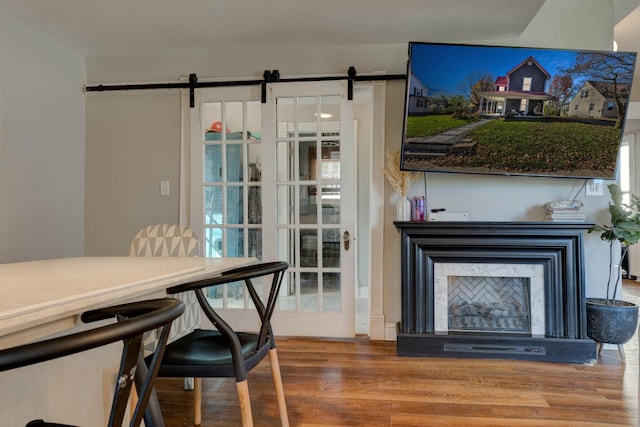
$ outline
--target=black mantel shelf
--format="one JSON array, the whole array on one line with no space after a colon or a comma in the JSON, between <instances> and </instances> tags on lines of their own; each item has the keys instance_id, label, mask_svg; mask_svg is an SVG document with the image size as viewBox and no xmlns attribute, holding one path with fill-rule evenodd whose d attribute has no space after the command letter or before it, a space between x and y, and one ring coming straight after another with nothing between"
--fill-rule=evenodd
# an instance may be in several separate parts
<instances>
[{"instance_id":1,"label":"black mantel shelf","mask_svg":"<svg viewBox=\"0 0 640 427\"><path fill-rule=\"evenodd\" d=\"M586 337L586 320L583 235L594 225L589 223L531 222L393 222L401 234L402 272L401 276L402 304L402 316L397 328L397 351L399 355L414 356L500 358L586 363L595 359L595 342ZM436 332L434 328L434 306L433 271L436 262L458 263L507 263L538 264L543 266L545 301L545 336L498 333Z\"/></svg>"},{"instance_id":2,"label":"black mantel shelf","mask_svg":"<svg viewBox=\"0 0 640 427\"><path fill-rule=\"evenodd\" d=\"M567 229L588 230L594 225L593 223L577 222L562 222L540 221L538 222L520 221L428 221L424 222L420 221L394 221L394 225L400 230L407 229L416 229L427 228L447 230L462 230L471 228L476 229L480 227L490 230L558 230Z\"/></svg>"}]
</instances>

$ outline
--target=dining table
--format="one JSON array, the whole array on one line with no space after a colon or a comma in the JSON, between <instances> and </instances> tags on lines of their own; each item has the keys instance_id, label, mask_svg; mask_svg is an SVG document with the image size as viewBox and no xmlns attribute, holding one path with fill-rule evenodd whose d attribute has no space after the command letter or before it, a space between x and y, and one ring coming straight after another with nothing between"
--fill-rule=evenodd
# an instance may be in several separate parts
<instances>
[{"instance_id":1,"label":"dining table","mask_svg":"<svg viewBox=\"0 0 640 427\"><path fill-rule=\"evenodd\" d=\"M219 275L226 270L251 264L256 258L160 257L73 257L0 264L0 348L7 348L84 327L79 317L83 312L120 303L167 296L167 288ZM101 425L95 421L105 417L104 407L108 406L111 376L110 369L116 372L118 361L97 363L95 358L106 358L108 352L95 354L89 363L83 353L37 365L0 373L0 411L3 415L3 425L23 425L31 419L51 417L80 425ZM66 389L59 392L43 391L43 386L32 382L45 382L57 389ZM78 413L69 421L69 412ZM86 369L86 373L80 375L81 369ZM74 358L69 362L62 360Z\"/></svg>"}]
</instances>

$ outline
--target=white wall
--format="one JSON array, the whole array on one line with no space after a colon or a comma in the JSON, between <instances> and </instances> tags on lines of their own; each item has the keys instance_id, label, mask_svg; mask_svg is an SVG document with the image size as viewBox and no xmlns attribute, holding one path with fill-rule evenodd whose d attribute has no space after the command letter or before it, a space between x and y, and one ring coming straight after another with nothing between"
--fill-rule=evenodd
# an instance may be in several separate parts
<instances>
[{"instance_id":1,"label":"white wall","mask_svg":"<svg viewBox=\"0 0 640 427\"><path fill-rule=\"evenodd\" d=\"M7 16L0 14L0 165L0 263L12 262L36 259L83 255L84 192L84 95L82 90L85 76L84 59L53 43L45 37L28 29Z\"/></svg>"},{"instance_id":2,"label":"white wall","mask_svg":"<svg viewBox=\"0 0 640 427\"><path fill-rule=\"evenodd\" d=\"M83 255L84 203L84 145L85 137L83 84L85 76L84 59L53 43L47 38L28 29L7 16L0 14L0 153L0 263ZM1 425L24 425L31 419L48 416L56 411L66 415L68 422L83 425L95 424L96 414L103 420L102 401L104 394L102 389L88 386L90 380L93 385L102 383L104 372L93 359L70 357L51 370L51 362L32 367L0 373L0 410L2 417ZM61 403L47 398L56 393L67 398ZM75 411L79 407L95 407L92 414ZM76 374L72 380L60 373L65 369ZM44 381L55 386L55 390L43 386Z\"/></svg>"},{"instance_id":3,"label":"white wall","mask_svg":"<svg viewBox=\"0 0 640 427\"><path fill-rule=\"evenodd\" d=\"M299 47L285 49L281 47L246 49L242 51L201 52L196 55L159 56L87 59L87 79L90 84L105 83L174 81L195 72L201 80L208 78L261 78L264 69L279 69L282 76L330 74L345 74L348 66L355 66L360 75L382 70L390 74L401 74L405 71L407 44L373 46ZM429 174L426 195L430 206L443 207L450 211L465 211L473 221L539 221L543 219L542 205L547 201L572 198L582 182L576 180L495 176L474 176L445 174ZM469 40L470 43L572 48L610 49L613 38L613 1L548 0L530 25L517 40ZM384 248L384 311L386 323L392 324L400 319L399 260L399 234L393 225L395 197L390 186L386 185ZM402 127L404 82L391 80L387 85L385 131L387 148L400 148ZM588 235L586 239L587 292L589 296L600 296L606 275L606 249L597 236ZM599 222L606 220L607 197L581 197L592 221ZM128 120L122 134L125 139L129 129L134 134L138 121L146 126L150 116L144 110L136 112L135 119ZM122 92L112 106L112 110L102 110L103 115L117 117L119 105L125 105L127 98L137 95ZM94 176L94 170L88 170L87 182L93 183L88 192L98 189L99 181L109 177ZM104 143L104 137L87 139L87 149L90 154L94 145ZM98 96L86 99L89 113L100 103ZM414 195L424 193L422 182L417 182L412 189ZM132 226L125 215L115 221L124 226ZM112 190L126 193L131 190L123 185ZM171 126L180 129L178 116ZM130 207L149 213L145 206ZM119 144L137 144L133 138ZM105 242L105 248L115 246L115 242ZM451 27L457 24L452 16ZM87 242L87 246L94 247L94 242ZM159 102L173 102L167 98ZM180 143L176 138L175 147Z\"/></svg>"},{"instance_id":4,"label":"white wall","mask_svg":"<svg viewBox=\"0 0 640 427\"><path fill-rule=\"evenodd\" d=\"M85 255L117 256L128 255L130 241L139 229L151 224L177 223L179 212L180 109L180 92L151 91L127 96L111 93L87 95L86 197ZM160 181L170 181L170 195L160 196Z\"/></svg>"}]
</instances>

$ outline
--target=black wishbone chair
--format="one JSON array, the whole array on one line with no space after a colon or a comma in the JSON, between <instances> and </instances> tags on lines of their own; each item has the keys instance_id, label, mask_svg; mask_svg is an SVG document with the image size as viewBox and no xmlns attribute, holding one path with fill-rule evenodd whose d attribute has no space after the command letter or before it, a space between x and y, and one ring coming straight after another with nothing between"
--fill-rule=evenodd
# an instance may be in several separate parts
<instances>
[{"instance_id":1,"label":"black wishbone chair","mask_svg":"<svg viewBox=\"0 0 640 427\"><path fill-rule=\"evenodd\" d=\"M124 342L121 360L108 423L108 427L119 427L123 424L134 374L139 371L147 371L146 377L137 376L136 385L138 392L138 400L130 419L129 426L139 426L145 416L147 405L152 395L155 380L171 324L184 310L184 303L174 298L163 298L130 303L89 311L82 314L81 319L86 323L112 318L116 318L117 322L87 330L6 349L0 351L0 371L19 368L85 351L120 341ZM154 353L150 355L148 368L142 363L141 350L143 333L161 327L157 346ZM51 426L66 426L62 424L50 423L38 419L26 424L30 427ZM101 425L102 421L96 420L95 425Z\"/></svg>"},{"instance_id":2,"label":"black wishbone chair","mask_svg":"<svg viewBox=\"0 0 640 427\"><path fill-rule=\"evenodd\" d=\"M198 301L205 314L217 330L197 329L189 334L167 345L158 375L162 377L195 377L194 399L194 424L199 425L201 421L201 404L202 378L235 377L240 405L243 427L253 426L253 421L247 381L247 372L254 368L268 353L271 366L282 427L289 426L287 411L275 342L270 323L285 270L289 267L286 262L265 262L227 271L218 276L168 289L170 294L191 290L195 292ZM255 306L260 323L260 331L253 333L234 331L229 324L220 317L207 301L204 290L210 287L243 280ZM265 305L253 286L252 279L272 275L272 279L268 298Z\"/></svg>"}]
</instances>

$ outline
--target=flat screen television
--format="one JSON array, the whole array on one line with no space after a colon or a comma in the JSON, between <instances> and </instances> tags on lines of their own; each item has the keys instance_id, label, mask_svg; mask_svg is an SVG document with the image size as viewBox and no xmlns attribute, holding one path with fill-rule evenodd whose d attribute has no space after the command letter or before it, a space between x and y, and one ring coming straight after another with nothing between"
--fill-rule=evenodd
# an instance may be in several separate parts
<instances>
[{"instance_id":1,"label":"flat screen television","mask_svg":"<svg viewBox=\"0 0 640 427\"><path fill-rule=\"evenodd\" d=\"M615 178L618 155L636 60L636 52L622 52L411 42L409 46L401 160L401 170L416 171L611 179Z\"/></svg>"}]
</instances>

